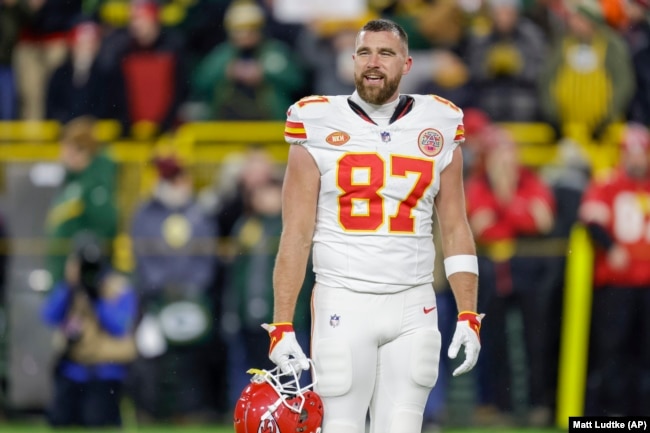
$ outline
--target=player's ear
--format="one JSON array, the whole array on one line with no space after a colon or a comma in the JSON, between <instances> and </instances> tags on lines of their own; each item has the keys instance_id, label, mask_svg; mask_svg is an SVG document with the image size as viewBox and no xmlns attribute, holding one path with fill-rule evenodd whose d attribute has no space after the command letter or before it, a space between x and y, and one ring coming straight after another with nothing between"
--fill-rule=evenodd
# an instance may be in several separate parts
<instances>
[{"instance_id":1,"label":"player's ear","mask_svg":"<svg viewBox=\"0 0 650 433\"><path fill-rule=\"evenodd\" d=\"M403 66L403 70L402 75L407 75L409 72L412 66L413 60L411 56L408 56Z\"/></svg>"}]
</instances>

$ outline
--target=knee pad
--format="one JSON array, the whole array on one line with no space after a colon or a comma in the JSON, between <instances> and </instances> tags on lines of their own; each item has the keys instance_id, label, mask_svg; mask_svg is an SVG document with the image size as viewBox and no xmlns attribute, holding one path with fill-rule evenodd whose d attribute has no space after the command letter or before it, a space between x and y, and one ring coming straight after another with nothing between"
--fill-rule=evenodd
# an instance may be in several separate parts
<instances>
[{"instance_id":1,"label":"knee pad","mask_svg":"<svg viewBox=\"0 0 650 433\"><path fill-rule=\"evenodd\" d=\"M422 428L423 416L421 413L403 409L396 409L391 423L389 431L392 433L420 433ZM383 427L381 427L376 431L385 431Z\"/></svg>"},{"instance_id":2,"label":"knee pad","mask_svg":"<svg viewBox=\"0 0 650 433\"><path fill-rule=\"evenodd\" d=\"M314 362L317 375L317 381L315 389L321 397L334 397L346 394L350 390L352 382L352 360L350 348L346 344L334 339L323 339L314 343L313 354L314 352Z\"/></svg>"},{"instance_id":3,"label":"knee pad","mask_svg":"<svg viewBox=\"0 0 650 433\"><path fill-rule=\"evenodd\" d=\"M411 378L417 384L424 387L433 388L438 378L441 343L441 337L440 332L434 329L430 329L419 332L413 336L413 346L410 366L411 370Z\"/></svg>"}]
</instances>

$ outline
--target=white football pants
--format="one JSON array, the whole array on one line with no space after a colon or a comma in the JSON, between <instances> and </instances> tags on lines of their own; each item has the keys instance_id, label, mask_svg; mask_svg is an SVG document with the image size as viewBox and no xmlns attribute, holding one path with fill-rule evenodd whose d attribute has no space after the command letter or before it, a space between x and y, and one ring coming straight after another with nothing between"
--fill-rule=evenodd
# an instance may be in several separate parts
<instances>
[{"instance_id":1,"label":"white football pants","mask_svg":"<svg viewBox=\"0 0 650 433\"><path fill-rule=\"evenodd\" d=\"M346 289L325 287L317 283L313 293L312 354L318 381L315 387L324 404L323 433L365 433L366 413L370 412L370 433L421 433L423 413L428 396L437 380L441 345L435 296L431 283L394 294L378 294L358 293Z\"/></svg>"}]
</instances>

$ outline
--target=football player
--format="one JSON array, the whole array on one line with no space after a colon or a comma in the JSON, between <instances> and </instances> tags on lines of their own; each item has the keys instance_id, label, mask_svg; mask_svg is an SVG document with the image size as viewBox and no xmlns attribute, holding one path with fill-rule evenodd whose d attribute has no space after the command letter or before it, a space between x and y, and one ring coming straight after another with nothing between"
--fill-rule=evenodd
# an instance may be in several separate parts
<instances>
[{"instance_id":1,"label":"football player","mask_svg":"<svg viewBox=\"0 0 650 433\"><path fill-rule=\"evenodd\" d=\"M291 144L283 190L283 229L274 274L274 323L263 325L270 333L270 359L284 371L309 369L310 362L296 341L292 325L295 306L312 246L316 281L312 301L312 357L318 379L315 389L324 403L323 433L363 433L369 409L371 433L420 433L426 400L437 379L441 342L437 321L436 300L432 285L435 249L432 237L432 218L436 209L441 228L445 269L460 313L448 355L454 359L463 345L466 359L452 374L458 375L472 370L480 351L479 331L482 316L476 312L478 270L474 240L467 222L462 177L463 112L450 101L431 95L408 95L399 93L400 80L412 67L407 35L399 25L381 18L367 22L358 33L353 57L356 91L350 96L308 96L289 107L284 139Z\"/></svg>"}]
</instances>

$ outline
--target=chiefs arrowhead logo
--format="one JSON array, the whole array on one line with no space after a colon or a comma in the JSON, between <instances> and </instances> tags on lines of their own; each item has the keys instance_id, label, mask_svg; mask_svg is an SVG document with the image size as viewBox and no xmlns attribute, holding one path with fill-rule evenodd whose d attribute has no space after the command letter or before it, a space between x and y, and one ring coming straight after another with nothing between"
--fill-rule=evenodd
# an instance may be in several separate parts
<instances>
[{"instance_id":1,"label":"chiefs arrowhead logo","mask_svg":"<svg viewBox=\"0 0 650 433\"><path fill-rule=\"evenodd\" d=\"M330 134L326 137L326 141L330 144L336 146L340 146L346 143L350 140L350 136L347 133L339 131L337 131Z\"/></svg>"},{"instance_id":2,"label":"chiefs arrowhead logo","mask_svg":"<svg viewBox=\"0 0 650 433\"><path fill-rule=\"evenodd\" d=\"M258 431L258 433L277 433L279 432L279 428L274 418L268 418L266 419L262 419L259 426Z\"/></svg>"}]
</instances>

